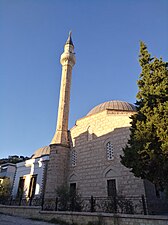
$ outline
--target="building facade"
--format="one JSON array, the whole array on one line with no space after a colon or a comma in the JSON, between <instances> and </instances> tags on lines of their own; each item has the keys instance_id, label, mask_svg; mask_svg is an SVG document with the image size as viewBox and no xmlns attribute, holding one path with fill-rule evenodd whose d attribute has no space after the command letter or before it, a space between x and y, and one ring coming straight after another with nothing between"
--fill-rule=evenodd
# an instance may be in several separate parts
<instances>
[{"instance_id":1,"label":"building facade","mask_svg":"<svg viewBox=\"0 0 168 225\"><path fill-rule=\"evenodd\" d=\"M12 193L12 197L15 199L25 199L27 200L35 198L41 198L45 190L45 183L47 166L49 158L50 148L46 146L35 151L31 158L23 162L17 163L16 166L16 173L13 186Z\"/></svg>"},{"instance_id":2,"label":"building facade","mask_svg":"<svg viewBox=\"0 0 168 225\"><path fill-rule=\"evenodd\" d=\"M125 147L129 137L130 117L135 111L135 107L127 102L117 101L110 101L99 105L89 112L86 116L77 121L75 126L70 131L72 142L72 146L70 152L70 158L68 175L68 183L75 183L80 192L84 196L90 196L90 195L103 197L111 195L114 193L126 196L141 196L144 192L143 180L134 177L120 162L120 155L122 155L122 148Z\"/></svg>"},{"instance_id":3,"label":"building facade","mask_svg":"<svg viewBox=\"0 0 168 225\"><path fill-rule=\"evenodd\" d=\"M45 198L55 198L57 188L64 184L68 185L72 189L78 190L81 196L86 197L90 196L107 197L121 195L119 196L132 197L143 196L146 200L148 212L153 213L153 212L157 213L161 208L166 209L165 195L158 192L153 184L136 177L125 167L120 163L120 157L123 153L122 149L125 147L128 141L130 133L130 116L136 112L136 107L127 102L119 101L111 101L105 102L95 107L84 117L76 121L75 126L68 131L68 123L70 100L70 87L72 76L72 69L76 62L73 42L70 34L64 47L64 51L61 56L62 72L62 77L60 91L60 95L58 111L57 126L55 134L50 144L50 156L47 174L47 181L46 185Z\"/></svg>"},{"instance_id":4,"label":"building facade","mask_svg":"<svg viewBox=\"0 0 168 225\"><path fill-rule=\"evenodd\" d=\"M64 51L61 57L62 71L62 76L60 92L60 97L58 111L57 126L55 134L50 145L50 157L47 174L46 198L54 198L56 194L56 188L65 183L72 185L78 189L82 196L107 196L113 193L110 188L116 193L119 193L123 195L129 195L133 196L145 194L144 184L143 180L134 177L120 162L120 155L122 155L122 149L127 143L130 133L129 129L131 120L130 121L130 116L136 112L135 107L129 103L121 101L111 101L100 104L94 108L84 117L78 120L73 128L68 133L68 122L70 99L70 88L72 73L72 69L75 63L74 47L70 34L64 48Z\"/></svg>"},{"instance_id":5,"label":"building facade","mask_svg":"<svg viewBox=\"0 0 168 225\"><path fill-rule=\"evenodd\" d=\"M127 102L116 100L105 102L95 107L85 116L77 120L75 126L68 130L68 124L70 101L70 91L72 75L72 69L76 62L74 50L74 47L70 33L63 50L60 61L62 66L62 75L60 89L60 95L56 131L52 140L49 146L38 150L31 159L23 163L17 163L17 170L13 190L13 196L19 196L31 198L43 196L44 200L51 199L56 199L57 195L57 189L63 185L68 185L72 190L77 190L81 197L113 197L117 196L132 197L142 196L146 199L147 209L150 213L156 213L160 209L165 207L165 196L157 191L151 183L135 177L129 170L120 163L120 157L123 153L122 149L127 145L130 133L130 116L137 112L135 106ZM153 200L152 205L150 199Z\"/></svg>"}]
</instances>

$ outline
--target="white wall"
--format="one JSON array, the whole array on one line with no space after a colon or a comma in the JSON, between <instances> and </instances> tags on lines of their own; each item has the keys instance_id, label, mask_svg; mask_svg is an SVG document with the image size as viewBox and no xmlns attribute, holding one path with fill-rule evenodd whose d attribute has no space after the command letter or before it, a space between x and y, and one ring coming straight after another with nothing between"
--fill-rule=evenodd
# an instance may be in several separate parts
<instances>
[{"instance_id":1,"label":"white wall","mask_svg":"<svg viewBox=\"0 0 168 225\"><path fill-rule=\"evenodd\" d=\"M30 159L23 162L17 164L16 174L13 187L12 194L14 198L15 198L17 194L20 177L24 177L25 178L24 195L26 197L28 195L30 182L31 176L37 174L37 181L36 186L35 195L40 195L42 186L45 163L46 160L49 160L49 156L42 156L42 157L34 159Z\"/></svg>"}]
</instances>

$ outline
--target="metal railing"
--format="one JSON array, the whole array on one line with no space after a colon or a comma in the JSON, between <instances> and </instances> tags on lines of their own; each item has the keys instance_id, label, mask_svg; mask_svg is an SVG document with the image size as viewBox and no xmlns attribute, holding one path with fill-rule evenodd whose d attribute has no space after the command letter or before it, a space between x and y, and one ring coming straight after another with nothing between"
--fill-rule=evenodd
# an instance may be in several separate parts
<instances>
[{"instance_id":1,"label":"metal railing","mask_svg":"<svg viewBox=\"0 0 168 225\"><path fill-rule=\"evenodd\" d=\"M7 205L22 206L41 206L42 204L42 198L11 198L13 197L8 198L4 198L0 197L0 204Z\"/></svg>"},{"instance_id":2,"label":"metal railing","mask_svg":"<svg viewBox=\"0 0 168 225\"><path fill-rule=\"evenodd\" d=\"M99 212L114 213L135 214L147 214L147 210L145 197L143 196L126 197L122 196L108 197L93 197L95 196L87 197L80 197L72 196L69 200L63 199L59 199L61 198L57 197L54 199L49 199L41 197L42 198L24 199L25 198L15 199L11 198L5 199L0 198L0 204L8 205L29 206L41 206L42 210L53 211L68 211L89 212Z\"/></svg>"},{"instance_id":3,"label":"metal railing","mask_svg":"<svg viewBox=\"0 0 168 225\"><path fill-rule=\"evenodd\" d=\"M82 197L77 199L73 198L66 202L61 202L59 198L58 197L54 199L45 199L43 202L42 206L42 210L66 211L70 211L97 212L115 213L136 214L147 214L146 204L144 196L138 197L125 197L121 196L109 197L96 197L90 196L92 197Z\"/></svg>"}]
</instances>

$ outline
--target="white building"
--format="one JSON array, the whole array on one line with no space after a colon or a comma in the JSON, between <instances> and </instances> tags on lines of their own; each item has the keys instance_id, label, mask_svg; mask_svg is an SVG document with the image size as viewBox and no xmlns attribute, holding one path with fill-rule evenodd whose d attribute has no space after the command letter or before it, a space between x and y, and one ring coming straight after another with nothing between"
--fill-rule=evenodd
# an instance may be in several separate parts
<instances>
[{"instance_id":1,"label":"white building","mask_svg":"<svg viewBox=\"0 0 168 225\"><path fill-rule=\"evenodd\" d=\"M31 158L31 159L24 161L26 162L21 162L16 164L16 174L14 182L12 194L13 198L23 198L30 199L36 197L40 197L43 193L45 188L45 184L44 180L46 175L47 163L49 159L49 154L50 150L48 146L47 146L40 148L36 151L35 152Z\"/></svg>"}]
</instances>

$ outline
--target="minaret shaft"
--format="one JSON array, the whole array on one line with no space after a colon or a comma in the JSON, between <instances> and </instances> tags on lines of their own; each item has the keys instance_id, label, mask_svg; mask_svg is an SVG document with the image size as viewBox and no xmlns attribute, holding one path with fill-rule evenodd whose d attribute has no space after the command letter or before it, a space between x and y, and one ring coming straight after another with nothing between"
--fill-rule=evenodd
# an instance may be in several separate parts
<instances>
[{"instance_id":1,"label":"minaret shaft","mask_svg":"<svg viewBox=\"0 0 168 225\"><path fill-rule=\"evenodd\" d=\"M66 65L62 67L62 78L61 82L60 95L58 112L57 123L57 127L55 137L55 142L64 144L68 144L68 138L67 134L68 128L69 110L70 100L70 93L71 81L72 69L70 66Z\"/></svg>"},{"instance_id":2,"label":"minaret shaft","mask_svg":"<svg viewBox=\"0 0 168 225\"><path fill-rule=\"evenodd\" d=\"M72 69L75 63L74 47L72 42L71 35L69 35L68 39L64 47L64 51L61 57L60 61L62 65L62 74L60 90L60 94L58 112L57 122L57 126L55 134L51 142L50 147L50 158L48 164L45 192L45 200L49 198L54 200L57 194L56 189L62 185L67 185L68 170L68 166L69 152L70 149L68 139L68 119L69 115L70 95L70 89L71 83Z\"/></svg>"},{"instance_id":3,"label":"minaret shaft","mask_svg":"<svg viewBox=\"0 0 168 225\"><path fill-rule=\"evenodd\" d=\"M58 113L57 126L57 130L67 131L68 129L68 124L69 110L70 98L70 94L71 80L72 68L67 66L63 66L62 75L61 85L60 94L59 108Z\"/></svg>"},{"instance_id":4,"label":"minaret shaft","mask_svg":"<svg viewBox=\"0 0 168 225\"><path fill-rule=\"evenodd\" d=\"M68 136L68 123L69 115L70 95L71 80L72 74L72 67L74 66L75 62L74 47L70 35L64 47L64 51L61 57L60 61L62 65L62 74L60 90L59 105L58 109L57 126L55 134L51 142L51 144L58 144L69 145Z\"/></svg>"}]
</instances>

